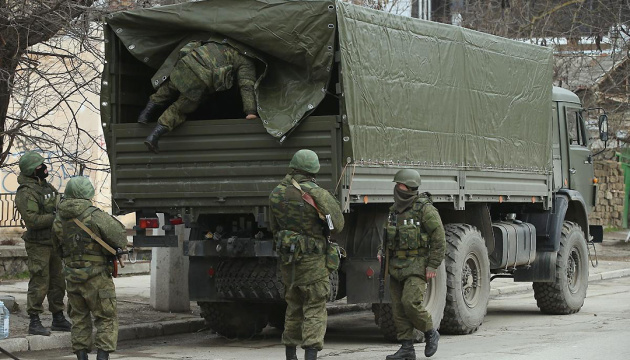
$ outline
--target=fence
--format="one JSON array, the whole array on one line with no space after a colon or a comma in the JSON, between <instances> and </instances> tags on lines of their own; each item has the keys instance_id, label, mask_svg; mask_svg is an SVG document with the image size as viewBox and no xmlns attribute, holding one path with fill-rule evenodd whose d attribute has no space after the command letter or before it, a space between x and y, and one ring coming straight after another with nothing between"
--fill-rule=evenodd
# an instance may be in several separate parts
<instances>
[{"instance_id":1,"label":"fence","mask_svg":"<svg viewBox=\"0 0 630 360\"><path fill-rule=\"evenodd\" d=\"M21 227L21 219L20 215L15 206L15 193L0 193L0 228Z\"/></svg>"}]
</instances>

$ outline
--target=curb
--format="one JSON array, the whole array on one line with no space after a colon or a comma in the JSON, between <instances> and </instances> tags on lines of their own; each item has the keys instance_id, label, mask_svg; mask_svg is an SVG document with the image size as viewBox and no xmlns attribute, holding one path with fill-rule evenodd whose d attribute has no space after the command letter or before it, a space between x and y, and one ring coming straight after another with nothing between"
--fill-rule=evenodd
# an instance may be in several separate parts
<instances>
[{"instance_id":1,"label":"curb","mask_svg":"<svg viewBox=\"0 0 630 360\"><path fill-rule=\"evenodd\" d=\"M155 337L195 332L205 328L205 319L195 319L189 319L165 321L159 324L149 323L121 326L119 330L118 341L134 340ZM11 353L71 348L70 332L54 332L49 336L36 336L30 335L20 338L11 338L0 340L0 347ZM327 306L328 314L330 315L371 310L372 304L348 304ZM525 283L490 290L490 299L504 295L525 292L532 289L532 283ZM589 275L589 282L593 282L624 277L630 277L630 269L623 269Z\"/></svg>"},{"instance_id":2,"label":"curb","mask_svg":"<svg viewBox=\"0 0 630 360\"><path fill-rule=\"evenodd\" d=\"M134 340L153 337L195 332L204 328L204 319L186 319L184 320L177 320L165 321L158 324L154 323L138 324L123 326L119 327L118 341ZM0 346L7 351L13 353L32 351L50 350L67 348L71 349L71 336L69 332L54 332L49 336L30 335L20 338L11 338L0 340Z\"/></svg>"}]
</instances>

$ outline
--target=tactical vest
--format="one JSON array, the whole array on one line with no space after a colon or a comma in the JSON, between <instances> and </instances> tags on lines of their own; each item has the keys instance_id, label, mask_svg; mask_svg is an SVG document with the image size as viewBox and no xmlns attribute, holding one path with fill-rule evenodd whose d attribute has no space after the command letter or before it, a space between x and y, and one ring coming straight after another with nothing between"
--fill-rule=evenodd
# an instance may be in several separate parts
<instances>
[{"instance_id":1,"label":"tactical vest","mask_svg":"<svg viewBox=\"0 0 630 360\"><path fill-rule=\"evenodd\" d=\"M62 244L62 255L66 263L74 261L88 261L96 263L106 263L108 260L103 251L101 245L94 240L71 219L62 222L63 235ZM91 206L76 218L93 231L92 214L99 209L95 207Z\"/></svg>"},{"instance_id":2,"label":"tactical vest","mask_svg":"<svg viewBox=\"0 0 630 360\"><path fill-rule=\"evenodd\" d=\"M301 193L291 183L284 180L272 193L270 197L271 209L280 229L275 235L275 243L276 249L285 265L299 261L306 254L325 254L326 239L323 234L323 223L320 219L316 210L302 199ZM299 183L302 189L306 192L317 187L313 182L304 181Z\"/></svg>"},{"instance_id":3,"label":"tactical vest","mask_svg":"<svg viewBox=\"0 0 630 360\"><path fill-rule=\"evenodd\" d=\"M22 189L27 188L31 190L37 194L38 198L37 205L38 203L38 214L43 215L52 214L56 211L57 198L59 194L55 188L47 182L42 186L29 183L20 185L17 190L18 192ZM36 242L41 241L49 241L52 236L52 228L42 229L27 229L23 237L24 241L32 241Z\"/></svg>"},{"instance_id":4,"label":"tactical vest","mask_svg":"<svg viewBox=\"0 0 630 360\"><path fill-rule=\"evenodd\" d=\"M422 197L415 201L411 208L399 214L395 214L392 207L387 227L387 248L394 252L393 255L399 257L411 257L425 254L428 247L428 235L424 229L422 216L424 206L430 204L430 200Z\"/></svg>"}]
</instances>

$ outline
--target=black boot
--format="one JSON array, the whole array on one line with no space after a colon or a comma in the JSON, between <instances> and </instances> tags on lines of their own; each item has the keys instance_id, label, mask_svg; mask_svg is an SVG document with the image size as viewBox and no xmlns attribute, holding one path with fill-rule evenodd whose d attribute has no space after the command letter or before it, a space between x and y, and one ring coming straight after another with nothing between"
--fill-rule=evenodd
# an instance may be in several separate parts
<instances>
[{"instance_id":1,"label":"black boot","mask_svg":"<svg viewBox=\"0 0 630 360\"><path fill-rule=\"evenodd\" d=\"M298 360L296 352L296 346L286 346L286 360Z\"/></svg>"},{"instance_id":2,"label":"black boot","mask_svg":"<svg viewBox=\"0 0 630 360\"><path fill-rule=\"evenodd\" d=\"M62 311L59 312L54 314L53 315L53 319L51 327L52 332L53 331L62 331L67 332L71 331L71 324L64 316L64 315Z\"/></svg>"},{"instance_id":3,"label":"black boot","mask_svg":"<svg viewBox=\"0 0 630 360\"><path fill-rule=\"evenodd\" d=\"M163 113L167 106L162 105L149 101L146 106L139 115L137 122L143 124L148 124L149 122L153 122L157 121L158 117Z\"/></svg>"},{"instance_id":4,"label":"black boot","mask_svg":"<svg viewBox=\"0 0 630 360\"><path fill-rule=\"evenodd\" d=\"M77 360L88 360L88 355L87 350L79 350L75 352L76 356L77 356Z\"/></svg>"},{"instance_id":5,"label":"black boot","mask_svg":"<svg viewBox=\"0 0 630 360\"><path fill-rule=\"evenodd\" d=\"M39 335L48 336L51 334L49 330L44 327L43 326L40 320L39 315L35 314L34 315L30 315L29 332L29 334L34 335Z\"/></svg>"},{"instance_id":6,"label":"black boot","mask_svg":"<svg viewBox=\"0 0 630 360\"><path fill-rule=\"evenodd\" d=\"M440 336L437 330L433 329L430 330L424 333L425 337L425 341L426 343L424 352L426 357L430 357L434 355L436 352L438 348L438 343Z\"/></svg>"},{"instance_id":7,"label":"black boot","mask_svg":"<svg viewBox=\"0 0 630 360\"><path fill-rule=\"evenodd\" d=\"M391 355L386 356L386 360L415 360L416 358L413 342L413 340L403 340L401 348L395 353Z\"/></svg>"},{"instance_id":8,"label":"black boot","mask_svg":"<svg viewBox=\"0 0 630 360\"><path fill-rule=\"evenodd\" d=\"M158 142L159 138L163 135L170 131L169 130L168 128L158 123L150 135L145 139L144 143L148 148L149 150L154 152L155 154L159 153Z\"/></svg>"},{"instance_id":9,"label":"black boot","mask_svg":"<svg viewBox=\"0 0 630 360\"><path fill-rule=\"evenodd\" d=\"M98 349L97 353L97 357L96 360L109 360L109 352L106 351L101 349Z\"/></svg>"},{"instance_id":10,"label":"black boot","mask_svg":"<svg viewBox=\"0 0 630 360\"><path fill-rule=\"evenodd\" d=\"M318 350L314 348L305 348L305 360L316 360L317 358L317 354Z\"/></svg>"}]
</instances>

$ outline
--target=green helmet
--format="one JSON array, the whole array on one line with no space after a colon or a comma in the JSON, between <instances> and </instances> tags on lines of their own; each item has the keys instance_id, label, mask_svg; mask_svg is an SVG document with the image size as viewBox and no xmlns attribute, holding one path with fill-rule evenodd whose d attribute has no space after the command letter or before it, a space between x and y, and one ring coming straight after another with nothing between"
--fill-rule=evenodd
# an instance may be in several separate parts
<instances>
[{"instance_id":1,"label":"green helmet","mask_svg":"<svg viewBox=\"0 0 630 360\"><path fill-rule=\"evenodd\" d=\"M94 196L95 192L94 188L89 178L82 176L77 176L71 178L66 185L65 189L64 194L66 198L85 199L89 200Z\"/></svg>"},{"instance_id":2,"label":"green helmet","mask_svg":"<svg viewBox=\"0 0 630 360\"><path fill-rule=\"evenodd\" d=\"M415 188L419 187L421 183L421 179L419 174L416 170L410 169L403 169L398 171L395 175L393 182L397 183L401 183L411 188Z\"/></svg>"},{"instance_id":3,"label":"green helmet","mask_svg":"<svg viewBox=\"0 0 630 360\"><path fill-rule=\"evenodd\" d=\"M44 163L44 158L38 153L34 151L28 151L20 158L19 163L19 167L22 174L26 176L33 176L35 169L39 166Z\"/></svg>"},{"instance_id":4,"label":"green helmet","mask_svg":"<svg viewBox=\"0 0 630 360\"><path fill-rule=\"evenodd\" d=\"M307 149L301 149L295 153L289 165L291 168L304 171L308 173L315 174L319 173L320 167L319 160L317 155L314 151Z\"/></svg>"}]
</instances>

